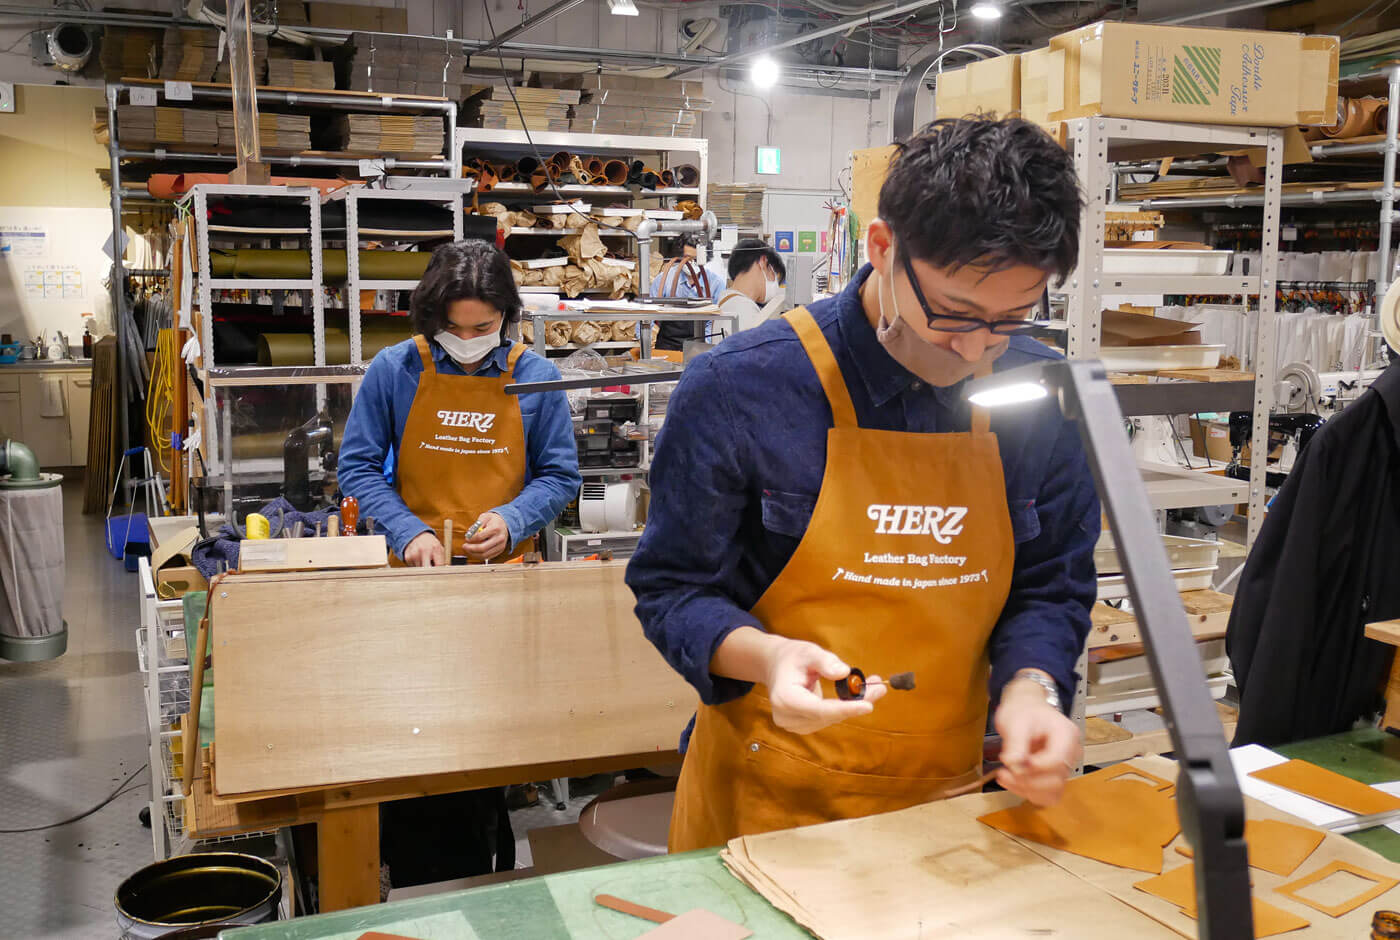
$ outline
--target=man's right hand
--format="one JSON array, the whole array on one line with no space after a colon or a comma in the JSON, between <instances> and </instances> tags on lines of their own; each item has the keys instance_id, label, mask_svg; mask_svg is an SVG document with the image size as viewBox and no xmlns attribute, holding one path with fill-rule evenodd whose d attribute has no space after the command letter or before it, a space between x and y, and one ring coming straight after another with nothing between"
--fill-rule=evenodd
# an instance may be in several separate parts
<instances>
[{"instance_id":1,"label":"man's right hand","mask_svg":"<svg viewBox=\"0 0 1400 940\"><path fill-rule=\"evenodd\" d=\"M868 678L865 699L854 701L823 698L821 679L835 681L850 675L850 667L834 654L815 644L770 634L751 626L742 626L729 633L719 645L711 661L711 673L767 686L774 722L781 728L797 734L808 734L837 723L872 712L874 703L888 691L877 675Z\"/></svg>"},{"instance_id":2,"label":"man's right hand","mask_svg":"<svg viewBox=\"0 0 1400 940\"><path fill-rule=\"evenodd\" d=\"M850 674L851 668L834 654L813 643L774 636L765 681L767 686L774 722L780 728L798 734L809 734L849 719L872 713L875 702L888 691L878 676L870 676L863 700L849 701L823 697L820 679L841 680Z\"/></svg>"},{"instance_id":3,"label":"man's right hand","mask_svg":"<svg viewBox=\"0 0 1400 940\"><path fill-rule=\"evenodd\" d=\"M417 567L442 566L447 564L446 552L441 543L431 531L424 531L410 541L405 548L403 555L403 559L406 565Z\"/></svg>"}]
</instances>

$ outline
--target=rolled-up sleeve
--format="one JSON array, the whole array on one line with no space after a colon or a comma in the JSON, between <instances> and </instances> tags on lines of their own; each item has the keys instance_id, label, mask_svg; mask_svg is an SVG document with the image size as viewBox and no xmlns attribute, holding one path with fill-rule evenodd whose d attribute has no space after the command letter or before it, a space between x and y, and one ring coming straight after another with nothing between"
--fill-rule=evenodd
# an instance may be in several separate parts
<instances>
[{"instance_id":1,"label":"rolled-up sleeve","mask_svg":"<svg viewBox=\"0 0 1400 940\"><path fill-rule=\"evenodd\" d=\"M1040 530L1037 536L1017 546L1010 593L990 643L991 676L989 690L995 703L1002 689L1018 670L1028 668L1043 670L1055 679L1066 710L1074 699L1075 667L1090 630L1090 613L1097 591L1093 553L1100 531L1100 502L1075 426L1065 421L1061 426L1048 462L1049 470L1034 503Z\"/></svg>"},{"instance_id":2,"label":"rolled-up sleeve","mask_svg":"<svg viewBox=\"0 0 1400 940\"><path fill-rule=\"evenodd\" d=\"M337 466L338 482L343 493L357 498L361 517L373 517L386 532L390 549L401 558L407 542L430 528L411 512L390 481L386 469L390 452L396 447L400 433L394 403L396 382L405 380L399 367L392 361L392 347L377 354L367 370L345 425Z\"/></svg>"},{"instance_id":3,"label":"rolled-up sleeve","mask_svg":"<svg viewBox=\"0 0 1400 940\"><path fill-rule=\"evenodd\" d=\"M526 450L528 480L518 497L494 510L506 521L512 546L540 531L578 495L582 480L580 473L568 399L564 391L533 392L535 411L527 431ZM521 383L557 380L561 377L557 368L546 360L530 357L517 371Z\"/></svg>"},{"instance_id":4,"label":"rolled-up sleeve","mask_svg":"<svg viewBox=\"0 0 1400 940\"><path fill-rule=\"evenodd\" d=\"M717 647L736 627L761 625L727 593L724 586L734 583L739 554L735 546L748 493L750 460L740 450L745 431L739 428L717 358L713 353L691 363L670 400L663 430L659 436L650 474L652 496L646 529L625 576L636 598L636 612L646 635L671 665L695 688L704 704L716 705L745 695L753 684L712 675L709 666Z\"/></svg>"}]
</instances>

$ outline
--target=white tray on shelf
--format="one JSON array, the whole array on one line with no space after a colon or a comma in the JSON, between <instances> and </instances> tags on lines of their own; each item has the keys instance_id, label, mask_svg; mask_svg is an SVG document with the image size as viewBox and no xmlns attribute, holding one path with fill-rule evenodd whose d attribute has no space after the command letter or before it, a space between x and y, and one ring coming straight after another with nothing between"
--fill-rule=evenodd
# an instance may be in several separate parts
<instances>
[{"instance_id":1,"label":"white tray on shelf","mask_svg":"<svg viewBox=\"0 0 1400 940\"><path fill-rule=\"evenodd\" d=\"M1161 539L1166 550L1171 568L1175 571L1188 569L1213 568L1218 564L1220 546L1218 541L1186 538L1178 536L1162 535ZM1104 532L1095 546L1094 558L1098 575L1120 574L1123 570L1111 533Z\"/></svg>"},{"instance_id":2,"label":"white tray on shelf","mask_svg":"<svg viewBox=\"0 0 1400 940\"><path fill-rule=\"evenodd\" d=\"M1108 371L1127 372L1142 372L1185 369L1213 369L1218 367L1225 345L1198 345L1128 346L1102 346L1099 357Z\"/></svg>"},{"instance_id":3,"label":"white tray on shelf","mask_svg":"<svg viewBox=\"0 0 1400 940\"><path fill-rule=\"evenodd\" d=\"M1109 275L1184 275L1217 276L1227 274L1232 252L1224 250L1152 249L1115 249L1104 249L1103 272Z\"/></svg>"},{"instance_id":4,"label":"white tray on shelf","mask_svg":"<svg viewBox=\"0 0 1400 940\"><path fill-rule=\"evenodd\" d=\"M1176 590L1181 592L1212 589L1217 564L1189 569L1173 570L1172 574ZM1098 587L1097 599L1101 601L1125 599L1130 596L1125 576L1121 573L1097 577Z\"/></svg>"}]
</instances>

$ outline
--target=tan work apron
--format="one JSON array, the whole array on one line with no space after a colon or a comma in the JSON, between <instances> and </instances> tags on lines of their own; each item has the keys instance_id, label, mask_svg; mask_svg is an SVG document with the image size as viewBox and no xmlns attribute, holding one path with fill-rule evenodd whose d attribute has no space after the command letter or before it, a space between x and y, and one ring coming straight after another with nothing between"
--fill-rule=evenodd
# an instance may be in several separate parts
<instances>
[{"instance_id":1,"label":"tan work apron","mask_svg":"<svg viewBox=\"0 0 1400 940\"><path fill-rule=\"evenodd\" d=\"M496 377L439 374L426 336L414 337L424 366L397 453L397 488L407 507L441 539L444 519L454 520L453 546L445 546L449 553L463 554L463 535L481 514L516 499L526 483L525 439L519 397L505 392L505 386L514 382L514 370L526 347L515 343L508 356L506 372ZM496 561L518 556L533 547L533 539L525 539L512 551L509 547Z\"/></svg>"},{"instance_id":2,"label":"tan work apron","mask_svg":"<svg viewBox=\"0 0 1400 940\"><path fill-rule=\"evenodd\" d=\"M786 315L815 367L833 412L823 482L809 526L790 561L753 608L754 619L771 633L818 644L869 674L916 673L917 690L888 693L869 714L804 736L777 729L761 686L724 706L700 706L677 790L669 838L671 852L721 845L742 835L891 811L933 800L979 776L988 704L988 640L1009 595L1014 543L998 446L984 411L975 408L971 433L916 433L861 429L836 359L810 312L800 308Z\"/></svg>"}]
</instances>

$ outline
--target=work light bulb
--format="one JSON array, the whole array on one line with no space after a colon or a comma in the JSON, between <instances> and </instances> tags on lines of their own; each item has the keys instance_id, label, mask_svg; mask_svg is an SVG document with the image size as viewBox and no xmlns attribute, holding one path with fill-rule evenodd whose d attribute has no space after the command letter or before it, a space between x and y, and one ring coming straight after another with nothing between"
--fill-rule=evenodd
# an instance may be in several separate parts
<instances>
[{"instance_id":1,"label":"work light bulb","mask_svg":"<svg viewBox=\"0 0 1400 940\"><path fill-rule=\"evenodd\" d=\"M970 9L970 13L974 18L985 21L992 21L1000 19L1004 13L998 4L990 2L980 2L973 5Z\"/></svg>"},{"instance_id":2,"label":"work light bulb","mask_svg":"<svg viewBox=\"0 0 1400 940\"><path fill-rule=\"evenodd\" d=\"M1028 402L1042 399L1048 396L1048 390L1044 385L1034 382L1022 382L990 388L970 395L968 400L974 405L991 408Z\"/></svg>"},{"instance_id":3,"label":"work light bulb","mask_svg":"<svg viewBox=\"0 0 1400 940\"><path fill-rule=\"evenodd\" d=\"M750 78L752 84L756 87L762 89L771 88L778 80L781 70L779 64L771 56L763 55L755 59L751 65Z\"/></svg>"}]
</instances>

